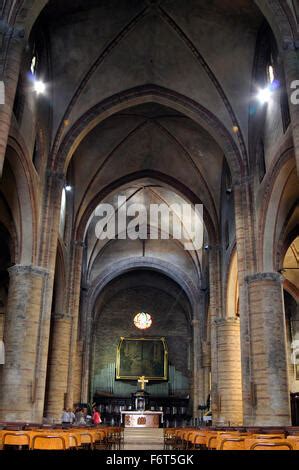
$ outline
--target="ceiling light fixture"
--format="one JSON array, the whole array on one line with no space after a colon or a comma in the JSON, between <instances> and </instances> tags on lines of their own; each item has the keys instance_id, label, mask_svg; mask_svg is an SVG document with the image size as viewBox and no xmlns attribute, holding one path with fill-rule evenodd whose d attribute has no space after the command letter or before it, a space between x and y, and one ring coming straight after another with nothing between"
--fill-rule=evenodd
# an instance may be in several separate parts
<instances>
[{"instance_id":1,"label":"ceiling light fixture","mask_svg":"<svg viewBox=\"0 0 299 470\"><path fill-rule=\"evenodd\" d=\"M46 90L46 86L44 82L41 80L34 80L34 91L35 91L37 95L42 94L44 94Z\"/></svg>"},{"instance_id":2,"label":"ceiling light fixture","mask_svg":"<svg viewBox=\"0 0 299 470\"><path fill-rule=\"evenodd\" d=\"M259 91L257 97L261 104L265 104L269 102L271 98L271 92L270 87L265 87L267 88L261 89Z\"/></svg>"}]
</instances>

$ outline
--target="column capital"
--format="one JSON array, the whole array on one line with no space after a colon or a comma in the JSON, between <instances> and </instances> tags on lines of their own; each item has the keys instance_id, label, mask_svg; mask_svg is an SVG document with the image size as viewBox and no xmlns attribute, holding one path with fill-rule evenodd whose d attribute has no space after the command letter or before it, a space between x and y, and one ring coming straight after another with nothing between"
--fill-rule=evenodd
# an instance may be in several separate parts
<instances>
[{"instance_id":1,"label":"column capital","mask_svg":"<svg viewBox=\"0 0 299 470\"><path fill-rule=\"evenodd\" d=\"M257 273L250 275L246 276L245 279L247 283L251 283L261 281L267 281L283 283L283 276L280 274L276 272L265 272L263 273Z\"/></svg>"},{"instance_id":2,"label":"column capital","mask_svg":"<svg viewBox=\"0 0 299 470\"><path fill-rule=\"evenodd\" d=\"M291 51L298 50L299 48L299 40L294 40L291 38L284 38L282 42L282 49L286 51Z\"/></svg>"},{"instance_id":3,"label":"column capital","mask_svg":"<svg viewBox=\"0 0 299 470\"><path fill-rule=\"evenodd\" d=\"M25 44L25 32L24 28L16 26L13 27L8 25L8 23L2 20L0 22L0 33L7 39L22 42Z\"/></svg>"},{"instance_id":4,"label":"column capital","mask_svg":"<svg viewBox=\"0 0 299 470\"><path fill-rule=\"evenodd\" d=\"M49 270L45 268L39 266L29 265L21 265L17 264L7 269L8 270L10 277L17 275L29 274L34 275L41 277L48 277L49 273Z\"/></svg>"},{"instance_id":5,"label":"column capital","mask_svg":"<svg viewBox=\"0 0 299 470\"><path fill-rule=\"evenodd\" d=\"M253 183L254 181L254 179L252 175L248 176L244 176L238 179L234 180L233 185L233 189L237 189L235 190L242 189L245 185L249 185Z\"/></svg>"},{"instance_id":6,"label":"column capital","mask_svg":"<svg viewBox=\"0 0 299 470\"><path fill-rule=\"evenodd\" d=\"M73 317L70 315L66 313L57 312L53 312L52 314L52 318L56 321L71 321Z\"/></svg>"},{"instance_id":7,"label":"column capital","mask_svg":"<svg viewBox=\"0 0 299 470\"><path fill-rule=\"evenodd\" d=\"M72 242L71 242L74 247L84 248L85 244L86 243L82 240L72 240Z\"/></svg>"},{"instance_id":8,"label":"column capital","mask_svg":"<svg viewBox=\"0 0 299 470\"><path fill-rule=\"evenodd\" d=\"M239 324L240 322L240 321L239 317L226 317L224 318L219 318L215 320L215 324L218 326L229 325L235 324Z\"/></svg>"}]
</instances>

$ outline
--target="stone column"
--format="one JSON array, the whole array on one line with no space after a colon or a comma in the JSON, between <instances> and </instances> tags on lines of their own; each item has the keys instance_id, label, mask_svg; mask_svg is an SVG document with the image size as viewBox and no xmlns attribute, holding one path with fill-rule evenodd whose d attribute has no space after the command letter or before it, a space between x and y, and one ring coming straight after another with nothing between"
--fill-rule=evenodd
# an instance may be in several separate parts
<instances>
[{"instance_id":1,"label":"stone column","mask_svg":"<svg viewBox=\"0 0 299 470\"><path fill-rule=\"evenodd\" d=\"M40 422L43 414L44 398L44 388L43 383L45 372L41 374L38 365L38 355L39 345L42 340L41 317L42 319L45 288L48 275L47 270L31 265L27 266L17 265L9 269L10 282L7 309L4 332L4 339L6 351L6 358L5 365L0 366L0 419L8 421L23 421Z\"/></svg>"},{"instance_id":2,"label":"stone column","mask_svg":"<svg viewBox=\"0 0 299 470\"><path fill-rule=\"evenodd\" d=\"M220 408L219 413L219 420L232 425L241 425L243 422L242 383L241 368L240 323L239 318L231 318L221 319L217 321L217 335L218 357L218 382L219 404Z\"/></svg>"},{"instance_id":3,"label":"stone column","mask_svg":"<svg viewBox=\"0 0 299 470\"><path fill-rule=\"evenodd\" d=\"M82 267L83 251L83 242L73 241L70 266L70 278L67 302L67 310L69 315L72 316L72 325L69 346L70 351L69 360L67 386L67 407L69 408L73 407L74 401L75 366L77 357L78 337L78 327L80 302Z\"/></svg>"},{"instance_id":4,"label":"stone column","mask_svg":"<svg viewBox=\"0 0 299 470\"><path fill-rule=\"evenodd\" d=\"M192 319L193 333L193 384L192 388L193 394L193 417L200 417L200 412L198 409L199 405L203 403L204 399L204 378L202 364L201 340L200 333L200 320L196 319Z\"/></svg>"},{"instance_id":5,"label":"stone column","mask_svg":"<svg viewBox=\"0 0 299 470\"><path fill-rule=\"evenodd\" d=\"M82 366L83 344L80 340L77 344L76 357L74 373L73 388L73 400L74 404L81 402L81 393L82 371Z\"/></svg>"},{"instance_id":6,"label":"stone column","mask_svg":"<svg viewBox=\"0 0 299 470\"><path fill-rule=\"evenodd\" d=\"M48 399L46 405L45 412L45 416L59 422L61 415L65 403L65 395L67 391L67 379L69 359L69 341L71 330L71 323L72 319L70 316L57 313L52 314L51 336L48 361L48 384L47 395Z\"/></svg>"},{"instance_id":7,"label":"stone column","mask_svg":"<svg viewBox=\"0 0 299 470\"><path fill-rule=\"evenodd\" d=\"M209 254L210 291L210 310L211 332L211 407L213 415L213 420L217 420L219 416L219 403L218 380L218 362L217 339L217 326L216 321L221 318L222 306L221 286L220 265L220 250L216 247L211 247Z\"/></svg>"},{"instance_id":8,"label":"stone column","mask_svg":"<svg viewBox=\"0 0 299 470\"><path fill-rule=\"evenodd\" d=\"M202 364L204 371L204 399L203 403L206 403L207 398L211 391L210 386L211 360L211 344L208 342L203 342L202 345L203 355L202 360Z\"/></svg>"},{"instance_id":9,"label":"stone column","mask_svg":"<svg viewBox=\"0 0 299 470\"><path fill-rule=\"evenodd\" d=\"M0 80L4 82L5 92L5 104L0 104L0 177L2 174L3 166L11 121L15 96L19 77L22 55L24 44L24 40L22 31L16 29L11 32L7 32L3 40L2 57L1 65L3 69L3 74L1 74Z\"/></svg>"},{"instance_id":10,"label":"stone column","mask_svg":"<svg viewBox=\"0 0 299 470\"><path fill-rule=\"evenodd\" d=\"M61 198L62 190L64 182L64 175L60 173L54 172L47 170L46 172L41 211L40 232L40 237L38 257L38 265L48 267L49 274L46 285L43 306L43 313L40 324L41 332L41 338L38 349L37 366L39 373L43 378L40 382L40 386L43 390L43 398L45 395L46 379L46 375L49 347L50 327L52 308L53 291L55 267L56 258L60 216ZM40 420L43 418L41 414Z\"/></svg>"},{"instance_id":11,"label":"stone column","mask_svg":"<svg viewBox=\"0 0 299 470\"><path fill-rule=\"evenodd\" d=\"M92 363L91 358L92 360L92 350L91 352L93 341L92 335L93 329L93 321L91 317L89 317L86 323L86 327L84 333L83 353L82 366L82 373L81 396L81 401L84 403L88 402L90 398L90 371Z\"/></svg>"},{"instance_id":12,"label":"stone column","mask_svg":"<svg viewBox=\"0 0 299 470\"><path fill-rule=\"evenodd\" d=\"M246 278L248 285L250 310L251 349L252 371L252 395L253 409L250 424L261 426L269 425L280 426L290 425L290 410L286 350L286 336L282 287L282 277L276 273L257 273Z\"/></svg>"},{"instance_id":13,"label":"stone column","mask_svg":"<svg viewBox=\"0 0 299 470\"><path fill-rule=\"evenodd\" d=\"M244 420L244 424L250 423L250 417L252 413L251 374L250 328L250 316L248 296L248 286L245 280L246 276L254 273L256 268L255 249L255 241L253 225L252 204L251 181L245 178L234 186L235 223L236 231L236 242L238 262L239 301L240 307L240 326L241 348L242 378L243 412Z\"/></svg>"}]
</instances>

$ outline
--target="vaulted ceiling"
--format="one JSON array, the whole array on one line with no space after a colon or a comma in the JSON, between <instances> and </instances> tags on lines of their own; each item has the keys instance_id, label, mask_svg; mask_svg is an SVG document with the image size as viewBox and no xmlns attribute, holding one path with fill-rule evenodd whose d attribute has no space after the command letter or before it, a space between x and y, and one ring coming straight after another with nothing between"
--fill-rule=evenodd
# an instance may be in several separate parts
<instances>
[{"instance_id":1,"label":"vaulted ceiling","mask_svg":"<svg viewBox=\"0 0 299 470\"><path fill-rule=\"evenodd\" d=\"M198 285L201 273L202 253L185 251L182 243L170 239L167 244L152 240L143 245L140 241L125 240L101 241L96 239L93 212L100 202L114 203L119 194L126 195L131 203L142 201L148 208L150 203L166 202L169 206L176 201L204 203L206 236L217 238L220 219L222 170L224 159L234 154L235 162L229 161L232 173L238 169L238 160L247 161L248 110L252 89L251 77L253 66L257 33L263 21L263 17L253 2L246 0L209 2L194 0L183 2L175 0L153 1L53 1L49 2L40 19L43 31L48 39L51 80L48 90L52 99L52 151L53 165L59 167L56 158L65 154L64 168L68 167L68 181L74 188L74 223L81 236L85 236L88 245L87 262L88 275L91 282L110 265L123 260L144 257L169 261L185 270L186 274Z\"/></svg>"}]
</instances>

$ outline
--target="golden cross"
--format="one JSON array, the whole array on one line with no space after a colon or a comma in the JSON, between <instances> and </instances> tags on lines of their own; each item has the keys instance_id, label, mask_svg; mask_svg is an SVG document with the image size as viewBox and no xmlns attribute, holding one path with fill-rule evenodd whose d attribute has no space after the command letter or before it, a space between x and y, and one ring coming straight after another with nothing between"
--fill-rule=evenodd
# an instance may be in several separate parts
<instances>
[{"instance_id":1,"label":"golden cross","mask_svg":"<svg viewBox=\"0 0 299 470\"><path fill-rule=\"evenodd\" d=\"M141 390L145 390L145 384L149 382L149 380L147 380L146 381L145 376L141 376L138 380L138 383L141 383Z\"/></svg>"}]
</instances>

